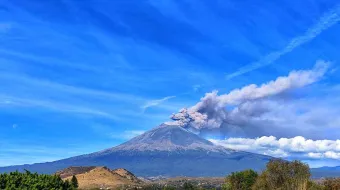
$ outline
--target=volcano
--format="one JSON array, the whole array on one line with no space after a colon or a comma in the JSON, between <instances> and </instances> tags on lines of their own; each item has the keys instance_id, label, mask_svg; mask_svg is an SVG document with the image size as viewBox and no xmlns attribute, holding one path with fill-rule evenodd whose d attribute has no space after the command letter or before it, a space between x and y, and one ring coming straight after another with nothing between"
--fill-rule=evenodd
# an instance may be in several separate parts
<instances>
[{"instance_id":1,"label":"volcano","mask_svg":"<svg viewBox=\"0 0 340 190\"><path fill-rule=\"evenodd\" d=\"M272 157L246 152L233 150L218 146L207 140L181 127L177 126L163 124L118 146L90 154L82 155L52 162L4 167L0 168L0 172L6 172L18 170L21 171L25 169L34 172L50 174L62 169L72 166L105 166L111 168L124 168L132 172L138 176L148 177L155 176L165 176L169 177L178 176L190 176L194 177L201 176L224 176L231 172L247 169L253 169L258 171L264 168L266 164Z\"/></svg>"}]
</instances>

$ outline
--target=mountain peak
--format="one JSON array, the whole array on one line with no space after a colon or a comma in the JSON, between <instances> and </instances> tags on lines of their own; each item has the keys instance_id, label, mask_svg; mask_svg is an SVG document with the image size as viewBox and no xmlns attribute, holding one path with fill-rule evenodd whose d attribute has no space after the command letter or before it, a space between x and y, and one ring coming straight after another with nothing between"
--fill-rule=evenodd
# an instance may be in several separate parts
<instances>
[{"instance_id":1,"label":"mountain peak","mask_svg":"<svg viewBox=\"0 0 340 190\"><path fill-rule=\"evenodd\" d=\"M115 147L94 153L73 157L53 162L28 165L15 166L0 168L0 172L5 172L28 169L28 170L46 173L51 173L66 167L73 166L106 166L109 168L125 168L140 176L203 176L223 176L230 172L242 170L250 168L259 171L264 168L268 160L273 159L270 157L241 151L237 151L219 146L215 145L211 142L179 126L164 124L134 138L127 142ZM98 177L103 172L114 178L133 179L133 175L122 169L112 171L104 168L81 167L77 168L73 167L63 172L65 176L80 172L88 172L78 177L85 180L83 182L93 179L92 176ZM112 176L110 173L116 173ZM110 177L109 181L112 181Z\"/></svg>"},{"instance_id":2,"label":"mountain peak","mask_svg":"<svg viewBox=\"0 0 340 190\"><path fill-rule=\"evenodd\" d=\"M179 126L163 124L159 126L122 144L118 146L104 151L105 152L120 151L124 151L128 150L133 151L166 151L189 150L200 150L216 152L229 152L234 151L220 146L215 145L211 142Z\"/></svg>"}]
</instances>

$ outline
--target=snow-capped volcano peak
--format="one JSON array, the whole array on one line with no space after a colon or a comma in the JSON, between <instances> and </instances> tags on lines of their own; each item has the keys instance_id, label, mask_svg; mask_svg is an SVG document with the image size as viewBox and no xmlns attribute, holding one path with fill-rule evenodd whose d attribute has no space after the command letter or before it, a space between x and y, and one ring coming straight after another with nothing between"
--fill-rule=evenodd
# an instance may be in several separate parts
<instances>
[{"instance_id":1,"label":"snow-capped volcano peak","mask_svg":"<svg viewBox=\"0 0 340 190\"><path fill-rule=\"evenodd\" d=\"M122 150L141 151L166 151L189 150L198 150L214 152L232 152L233 150L229 149L219 146L215 145L211 142L179 126L163 124L145 133L134 138L127 142L106 151L118 151Z\"/></svg>"}]
</instances>

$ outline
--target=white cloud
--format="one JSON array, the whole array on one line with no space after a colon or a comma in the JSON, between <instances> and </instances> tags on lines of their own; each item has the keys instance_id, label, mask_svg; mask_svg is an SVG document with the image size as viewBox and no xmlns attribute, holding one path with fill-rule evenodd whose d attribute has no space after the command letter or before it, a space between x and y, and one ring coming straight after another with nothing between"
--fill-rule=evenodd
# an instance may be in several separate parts
<instances>
[{"instance_id":1,"label":"white cloud","mask_svg":"<svg viewBox=\"0 0 340 190\"><path fill-rule=\"evenodd\" d=\"M336 159L340 159L340 153L338 152L328 151L324 153L324 157L327 158Z\"/></svg>"},{"instance_id":2,"label":"white cloud","mask_svg":"<svg viewBox=\"0 0 340 190\"><path fill-rule=\"evenodd\" d=\"M318 21L315 25L308 29L304 35L294 38L290 41L286 47L279 51L273 52L264 57L260 60L258 62L252 63L241 68L237 71L226 76L227 80L252 71L273 63L277 60L282 56L292 51L296 48L312 40L324 31L336 24L340 21L340 5L337 5L336 7L328 12L325 13Z\"/></svg>"},{"instance_id":3,"label":"white cloud","mask_svg":"<svg viewBox=\"0 0 340 190\"><path fill-rule=\"evenodd\" d=\"M319 153L311 152L307 154L310 158L319 159L329 158L330 159L340 160L340 152L328 151L327 152L321 153Z\"/></svg>"},{"instance_id":4,"label":"white cloud","mask_svg":"<svg viewBox=\"0 0 340 190\"><path fill-rule=\"evenodd\" d=\"M313 158L318 159L323 158L323 153L317 153L311 152L307 154L310 158Z\"/></svg>"},{"instance_id":5,"label":"white cloud","mask_svg":"<svg viewBox=\"0 0 340 190\"><path fill-rule=\"evenodd\" d=\"M273 136L262 136L262 137L251 139L253 138L230 138L223 140L209 139L212 143L233 149L258 153L278 157L284 157L293 156L304 157L308 159L317 159L324 158L340 160L340 140L315 140L307 139L301 136L297 136L292 138L277 138Z\"/></svg>"},{"instance_id":6,"label":"white cloud","mask_svg":"<svg viewBox=\"0 0 340 190\"><path fill-rule=\"evenodd\" d=\"M271 150L263 151L264 156L265 155L281 158L285 158L291 155L285 151L284 151L280 149L275 149L277 150Z\"/></svg>"},{"instance_id":7,"label":"white cloud","mask_svg":"<svg viewBox=\"0 0 340 190\"><path fill-rule=\"evenodd\" d=\"M159 99L155 100L151 100L147 102L142 106L140 107L144 110L145 110L151 107L155 107L159 105L168 100L175 98L177 96L169 96Z\"/></svg>"}]
</instances>

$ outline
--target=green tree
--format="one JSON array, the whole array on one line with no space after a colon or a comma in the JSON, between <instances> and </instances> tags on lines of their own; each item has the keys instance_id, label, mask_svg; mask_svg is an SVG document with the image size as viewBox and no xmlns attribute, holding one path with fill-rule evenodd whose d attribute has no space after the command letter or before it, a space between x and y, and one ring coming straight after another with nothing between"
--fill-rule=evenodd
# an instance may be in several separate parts
<instances>
[{"instance_id":1,"label":"green tree","mask_svg":"<svg viewBox=\"0 0 340 190\"><path fill-rule=\"evenodd\" d=\"M222 184L221 189L224 190L232 190L232 187L230 183L226 182L227 183Z\"/></svg>"},{"instance_id":2,"label":"green tree","mask_svg":"<svg viewBox=\"0 0 340 190\"><path fill-rule=\"evenodd\" d=\"M65 180L64 185L63 183L63 188L66 189L73 189L72 185L69 180Z\"/></svg>"},{"instance_id":3,"label":"green tree","mask_svg":"<svg viewBox=\"0 0 340 190\"><path fill-rule=\"evenodd\" d=\"M196 189L194 185L193 184L189 182L185 182L183 186L184 190L195 190Z\"/></svg>"},{"instance_id":4,"label":"green tree","mask_svg":"<svg viewBox=\"0 0 340 190\"><path fill-rule=\"evenodd\" d=\"M310 173L309 166L299 161L295 161L289 162L284 160L276 159L277 160L272 160L267 163L266 169L258 178L255 183L253 187L254 190L306 190L308 186L308 182L311 175Z\"/></svg>"},{"instance_id":5,"label":"green tree","mask_svg":"<svg viewBox=\"0 0 340 190\"><path fill-rule=\"evenodd\" d=\"M78 189L78 182L77 178L73 175L71 181L71 186L76 189L77 187Z\"/></svg>"},{"instance_id":6,"label":"green tree","mask_svg":"<svg viewBox=\"0 0 340 190\"><path fill-rule=\"evenodd\" d=\"M60 176L54 175L46 175L44 174L40 175L36 173L32 173L26 170L23 174L17 171L15 172L0 174L0 189L17 190L15 189L26 190L43 190L47 189L52 190L70 190L77 189L72 187L71 186L68 181L63 181Z\"/></svg>"},{"instance_id":7,"label":"green tree","mask_svg":"<svg viewBox=\"0 0 340 190\"><path fill-rule=\"evenodd\" d=\"M165 190L176 190L176 188L172 186L166 186L162 189Z\"/></svg>"},{"instance_id":8,"label":"green tree","mask_svg":"<svg viewBox=\"0 0 340 190\"><path fill-rule=\"evenodd\" d=\"M246 171L235 172L231 173L226 179L226 182L223 187L224 190L232 189L233 190L251 190L251 188L256 181L256 180L258 176L257 172L256 172L252 170L244 170Z\"/></svg>"}]
</instances>

